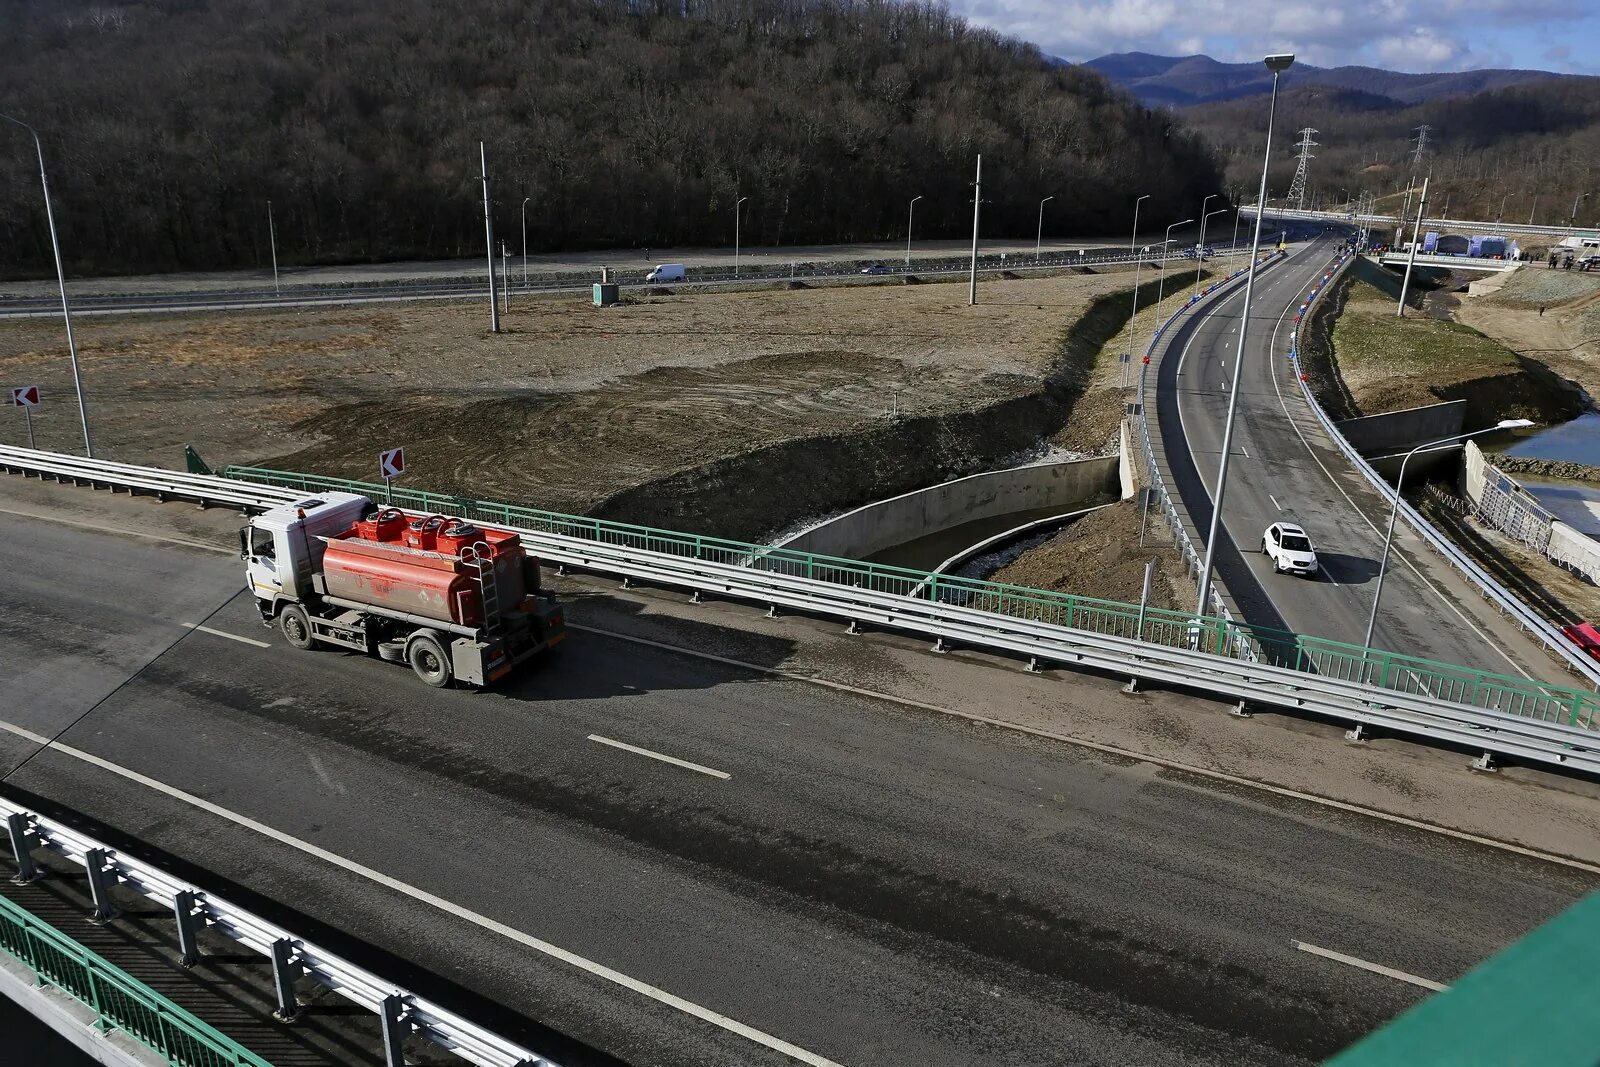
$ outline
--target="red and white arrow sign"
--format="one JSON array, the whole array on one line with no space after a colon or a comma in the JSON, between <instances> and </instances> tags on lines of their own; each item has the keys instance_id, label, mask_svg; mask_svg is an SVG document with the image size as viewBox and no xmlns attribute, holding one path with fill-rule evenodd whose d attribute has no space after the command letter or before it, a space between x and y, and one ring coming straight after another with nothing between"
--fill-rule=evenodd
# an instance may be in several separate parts
<instances>
[{"instance_id":1,"label":"red and white arrow sign","mask_svg":"<svg viewBox=\"0 0 1600 1067\"><path fill-rule=\"evenodd\" d=\"M13 406L29 408L34 408L40 406L40 395L37 385L11 389L11 402Z\"/></svg>"},{"instance_id":2,"label":"red and white arrow sign","mask_svg":"<svg viewBox=\"0 0 1600 1067\"><path fill-rule=\"evenodd\" d=\"M396 448L381 452L379 459L381 477L386 480L393 479L403 475L405 468L404 448Z\"/></svg>"}]
</instances>

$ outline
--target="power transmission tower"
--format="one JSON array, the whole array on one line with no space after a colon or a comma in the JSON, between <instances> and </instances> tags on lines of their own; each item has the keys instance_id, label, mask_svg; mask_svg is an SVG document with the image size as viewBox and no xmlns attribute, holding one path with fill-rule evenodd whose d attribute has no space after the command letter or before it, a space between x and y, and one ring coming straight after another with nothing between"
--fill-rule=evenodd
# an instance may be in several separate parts
<instances>
[{"instance_id":1,"label":"power transmission tower","mask_svg":"<svg viewBox=\"0 0 1600 1067\"><path fill-rule=\"evenodd\" d=\"M1309 149L1318 146L1318 142L1312 141L1312 135L1320 132L1310 127L1300 130L1301 139L1296 146L1299 150L1297 168L1288 195L1288 200L1295 202L1298 210L1304 210L1309 160L1315 158Z\"/></svg>"},{"instance_id":2,"label":"power transmission tower","mask_svg":"<svg viewBox=\"0 0 1600 1067\"><path fill-rule=\"evenodd\" d=\"M1412 159L1413 171L1420 169L1420 165L1426 149L1428 136L1433 127L1425 124L1416 128L1417 135L1414 139L1415 145Z\"/></svg>"}]
</instances>

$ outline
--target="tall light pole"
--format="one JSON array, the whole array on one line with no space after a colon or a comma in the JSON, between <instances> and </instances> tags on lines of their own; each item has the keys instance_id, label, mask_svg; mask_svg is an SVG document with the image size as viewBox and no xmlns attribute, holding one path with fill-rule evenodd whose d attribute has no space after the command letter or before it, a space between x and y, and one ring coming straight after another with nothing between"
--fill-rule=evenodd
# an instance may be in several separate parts
<instances>
[{"instance_id":1,"label":"tall light pole","mask_svg":"<svg viewBox=\"0 0 1600 1067\"><path fill-rule=\"evenodd\" d=\"M1534 221L1538 198L1538 194L1536 193L1533 198L1530 208L1529 223L1530 226L1534 224Z\"/></svg>"},{"instance_id":2,"label":"tall light pole","mask_svg":"<svg viewBox=\"0 0 1600 1067\"><path fill-rule=\"evenodd\" d=\"M1185 225L1194 221L1190 219L1175 223L1167 228L1161 251L1161 274L1158 283L1158 297L1155 307L1157 309L1156 322L1152 329L1150 345L1153 345L1155 338L1155 329L1159 327L1160 318L1159 313L1160 304L1164 298L1164 281L1167 268L1166 262L1168 249L1172 242L1171 231L1178 226ZM1130 333L1134 325L1130 324Z\"/></svg>"},{"instance_id":3,"label":"tall light pole","mask_svg":"<svg viewBox=\"0 0 1600 1067\"><path fill-rule=\"evenodd\" d=\"M1036 233L1036 251L1035 260L1036 264L1040 261L1042 242L1042 222L1045 204L1054 198L1053 195L1042 198L1039 205L1038 226Z\"/></svg>"},{"instance_id":4,"label":"tall light pole","mask_svg":"<svg viewBox=\"0 0 1600 1067\"><path fill-rule=\"evenodd\" d=\"M1570 221L1571 225L1576 226L1577 222L1579 205L1581 201L1589 198L1590 194L1587 192L1582 192L1574 196L1575 197L1570 215Z\"/></svg>"},{"instance_id":5,"label":"tall light pole","mask_svg":"<svg viewBox=\"0 0 1600 1067\"><path fill-rule=\"evenodd\" d=\"M1209 217L1206 211L1206 207L1210 199L1216 198L1217 194L1211 194L1204 198L1202 202L1202 209L1200 217L1201 223L1201 231L1197 248L1197 252L1203 250L1205 225L1205 220ZM1197 283L1198 281L1198 271L1197 273Z\"/></svg>"},{"instance_id":6,"label":"tall light pole","mask_svg":"<svg viewBox=\"0 0 1600 1067\"><path fill-rule=\"evenodd\" d=\"M916 202L924 197L919 195L912 198L908 207L908 218L905 262L908 268L911 264L912 225L914 217L914 207Z\"/></svg>"},{"instance_id":7,"label":"tall light pole","mask_svg":"<svg viewBox=\"0 0 1600 1067\"><path fill-rule=\"evenodd\" d=\"M1199 248L1197 249L1196 288L1200 285L1202 268L1205 255L1205 237L1206 223L1210 216L1226 212L1228 208L1220 208L1202 216Z\"/></svg>"},{"instance_id":8,"label":"tall light pole","mask_svg":"<svg viewBox=\"0 0 1600 1067\"><path fill-rule=\"evenodd\" d=\"M1503 195L1502 203L1498 212L1497 213L1496 224L1499 225L1503 218L1505 206L1509 197L1509 193Z\"/></svg>"},{"instance_id":9,"label":"tall light pole","mask_svg":"<svg viewBox=\"0 0 1600 1067\"><path fill-rule=\"evenodd\" d=\"M275 226L272 209L272 203L269 198L266 202L269 226L269 239L274 281L275 296L281 297L281 290L279 284L279 274L276 254L275 231Z\"/></svg>"},{"instance_id":10,"label":"tall light pole","mask_svg":"<svg viewBox=\"0 0 1600 1067\"><path fill-rule=\"evenodd\" d=\"M1420 227L1425 209L1429 179L1425 179L1417 211L1416 222L1397 308L1397 317L1403 317L1404 314L1410 279L1420 243ZM1403 236L1403 219L1399 233Z\"/></svg>"},{"instance_id":11,"label":"tall light pole","mask_svg":"<svg viewBox=\"0 0 1600 1067\"><path fill-rule=\"evenodd\" d=\"M9 115L0 113L0 117L24 128L33 138L39 163L42 192L47 214L47 219L58 278L58 283L70 359L79 409L86 457L93 458L92 442L87 415L86 401L73 331L68 298L64 278L64 268L54 219L41 143L36 130L26 123Z\"/></svg>"},{"instance_id":12,"label":"tall light pole","mask_svg":"<svg viewBox=\"0 0 1600 1067\"><path fill-rule=\"evenodd\" d=\"M976 305L976 294L979 226L981 202L981 153L977 157L975 175L973 201L974 206L971 257L969 277L969 306Z\"/></svg>"},{"instance_id":13,"label":"tall light pole","mask_svg":"<svg viewBox=\"0 0 1600 1067\"><path fill-rule=\"evenodd\" d=\"M1132 299L1132 312L1130 317L1128 347L1126 355L1123 361L1120 385L1126 387L1132 357L1136 318L1138 309L1139 277L1142 260L1137 248L1138 221L1142 200L1150 198L1152 194L1144 194L1136 198L1133 225L1133 233L1130 242L1130 255L1136 257L1136 276Z\"/></svg>"},{"instance_id":14,"label":"tall light pole","mask_svg":"<svg viewBox=\"0 0 1600 1067\"><path fill-rule=\"evenodd\" d=\"M521 204L521 226L522 248L522 270L525 291L528 286L527 241L526 232L526 206L532 197L524 197Z\"/></svg>"},{"instance_id":15,"label":"tall light pole","mask_svg":"<svg viewBox=\"0 0 1600 1067\"><path fill-rule=\"evenodd\" d=\"M1363 643L1365 647L1371 648L1375 627L1375 622L1381 596L1404 476L1409 459L1420 451L1426 451L1479 435L1492 432L1530 427L1534 423L1525 419L1502 420L1494 426L1423 443L1410 450L1403 458L1396 484L1373 598Z\"/></svg>"},{"instance_id":16,"label":"tall light pole","mask_svg":"<svg viewBox=\"0 0 1600 1067\"><path fill-rule=\"evenodd\" d=\"M740 245L741 241L740 230L742 210L742 204L748 200L748 196L737 198L735 209L736 236L735 251L735 277L739 277L740 267Z\"/></svg>"},{"instance_id":17,"label":"tall light pole","mask_svg":"<svg viewBox=\"0 0 1600 1067\"><path fill-rule=\"evenodd\" d=\"M495 275L493 257L494 243L490 197L484 142L480 141L480 157L482 190L486 239L486 251L488 267L489 303L491 314L491 332L500 333L500 314L495 291Z\"/></svg>"},{"instance_id":18,"label":"tall light pole","mask_svg":"<svg viewBox=\"0 0 1600 1067\"><path fill-rule=\"evenodd\" d=\"M1258 198L1258 208L1239 330L1239 338L1224 430L1215 488L1212 493L1213 509L1206 544L1206 553L1200 573L1196 614L1204 617L1211 586L1211 574L1219 532L1233 432L1236 417L1241 371L1244 357L1254 279L1258 268L1258 256L1266 196L1266 190L1276 98L1281 73L1290 67L1294 59L1292 53L1265 56L1264 62L1273 75L1266 140Z\"/></svg>"}]
</instances>

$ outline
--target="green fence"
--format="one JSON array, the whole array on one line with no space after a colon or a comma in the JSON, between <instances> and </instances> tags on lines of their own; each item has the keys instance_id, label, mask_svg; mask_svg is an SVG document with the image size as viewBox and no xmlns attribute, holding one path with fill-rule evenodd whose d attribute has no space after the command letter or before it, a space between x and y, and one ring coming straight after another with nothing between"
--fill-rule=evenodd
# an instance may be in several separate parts
<instances>
[{"instance_id":1,"label":"green fence","mask_svg":"<svg viewBox=\"0 0 1600 1067\"><path fill-rule=\"evenodd\" d=\"M174 1067L271 1067L268 1063L147 986L9 900L0 897L0 948L35 972L39 979L60 989L95 1010L97 1027L106 1031L119 1029L166 1058Z\"/></svg>"},{"instance_id":2,"label":"green fence","mask_svg":"<svg viewBox=\"0 0 1600 1067\"><path fill-rule=\"evenodd\" d=\"M412 510L455 515L615 546L768 571L968 608L1100 634L1242 658L1515 716L1600 731L1600 694L1588 691L1213 617L1150 609L1141 614L1138 605L952 576L566 514L462 496L393 487L392 503ZM230 466L220 472L226 477L308 491L339 490L385 500L384 485L258 468Z\"/></svg>"}]
</instances>

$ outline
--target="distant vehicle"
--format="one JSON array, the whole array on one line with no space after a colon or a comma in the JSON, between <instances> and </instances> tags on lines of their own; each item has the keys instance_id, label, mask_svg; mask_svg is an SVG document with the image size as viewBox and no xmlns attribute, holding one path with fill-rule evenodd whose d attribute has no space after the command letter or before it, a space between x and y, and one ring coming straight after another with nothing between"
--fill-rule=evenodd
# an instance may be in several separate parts
<instances>
[{"instance_id":1,"label":"distant vehicle","mask_svg":"<svg viewBox=\"0 0 1600 1067\"><path fill-rule=\"evenodd\" d=\"M684 264L658 264L646 277L646 283L663 282L681 282L686 280L686 270Z\"/></svg>"},{"instance_id":2,"label":"distant vehicle","mask_svg":"<svg viewBox=\"0 0 1600 1067\"><path fill-rule=\"evenodd\" d=\"M884 275L892 273L890 268L883 264L877 263L861 268L859 273L863 275Z\"/></svg>"},{"instance_id":3,"label":"distant vehicle","mask_svg":"<svg viewBox=\"0 0 1600 1067\"><path fill-rule=\"evenodd\" d=\"M1272 560L1275 573L1288 572L1307 575L1315 575L1320 567L1310 538L1300 526L1289 523L1277 522L1267 527L1262 540L1262 552Z\"/></svg>"}]
</instances>

